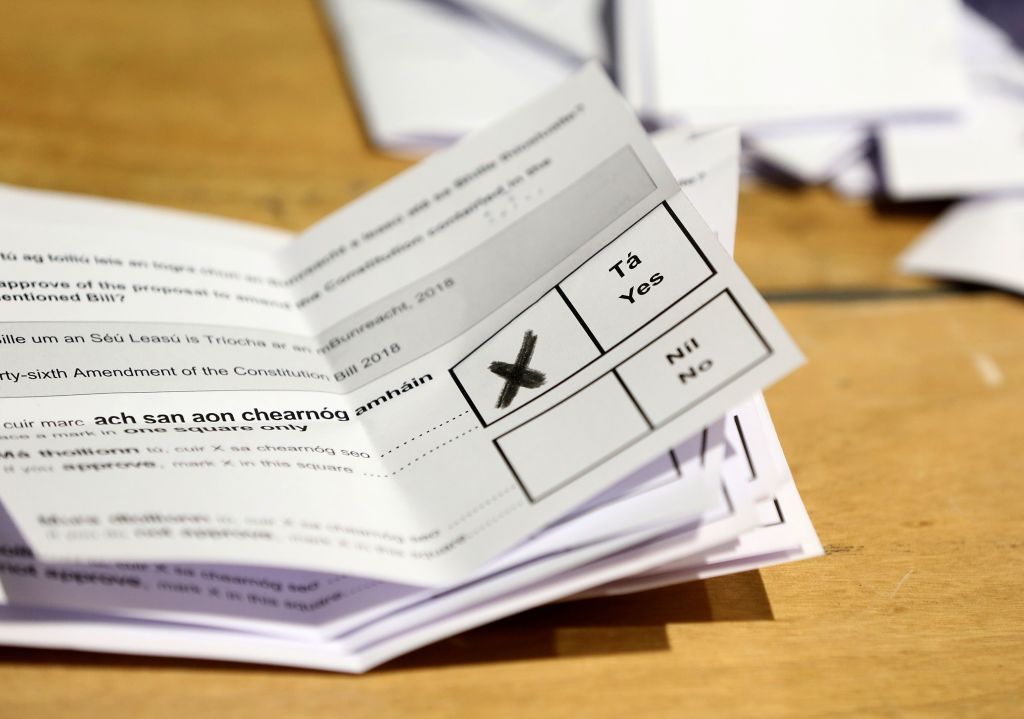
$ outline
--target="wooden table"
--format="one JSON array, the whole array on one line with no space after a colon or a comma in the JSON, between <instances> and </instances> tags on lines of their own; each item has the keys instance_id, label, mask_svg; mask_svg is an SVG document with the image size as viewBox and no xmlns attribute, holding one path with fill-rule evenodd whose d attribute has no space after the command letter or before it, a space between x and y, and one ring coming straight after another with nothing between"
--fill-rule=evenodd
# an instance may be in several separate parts
<instances>
[{"instance_id":1,"label":"wooden table","mask_svg":"<svg viewBox=\"0 0 1024 719\"><path fill-rule=\"evenodd\" d=\"M1024 308L1019 298L898 276L892 259L934 216L934 211L881 211L868 204L843 202L823 191L747 189L741 197L739 258L809 357L809 364L768 392L769 403L806 503L829 554L821 559L621 598L541 608L429 647L362 677L222 664L24 650L0 650L0 716L212 717L699 716L1007 716L1024 714L1024 458L1020 425L1024 403ZM274 0L112 0L100 2L6 0L0 3L0 173L3 182L131 199L301 228L401 170L407 163L375 154L364 142L348 86L314 2Z\"/></svg>"}]
</instances>

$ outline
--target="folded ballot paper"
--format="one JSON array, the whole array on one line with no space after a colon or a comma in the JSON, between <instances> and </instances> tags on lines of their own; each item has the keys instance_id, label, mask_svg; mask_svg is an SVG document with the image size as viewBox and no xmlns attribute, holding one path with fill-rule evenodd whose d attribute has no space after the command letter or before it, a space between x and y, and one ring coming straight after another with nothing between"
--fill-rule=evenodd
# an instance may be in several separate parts
<instances>
[{"instance_id":1,"label":"folded ballot paper","mask_svg":"<svg viewBox=\"0 0 1024 719\"><path fill-rule=\"evenodd\" d=\"M428 160L298 235L182 213L13 189L0 190L0 344L0 503L0 643L234 660L358 672L436 640L529 607L574 596L624 592L820 554L819 544L797 494L759 391L801 362L799 351L728 255L735 219L736 133L658 138L673 167L667 165L600 70L591 66L503 121Z\"/></svg>"}]
</instances>

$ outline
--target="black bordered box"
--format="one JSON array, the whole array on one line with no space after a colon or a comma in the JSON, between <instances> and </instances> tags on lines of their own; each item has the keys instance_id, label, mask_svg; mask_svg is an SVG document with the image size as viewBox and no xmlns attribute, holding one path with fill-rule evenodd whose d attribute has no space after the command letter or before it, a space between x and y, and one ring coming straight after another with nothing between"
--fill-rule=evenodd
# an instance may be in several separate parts
<instances>
[{"instance_id":1,"label":"black bordered box","mask_svg":"<svg viewBox=\"0 0 1024 719\"><path fill-rule=\"evenodd\" d=\"M659 426L682 414L770 357L774 351L727 288L714 296L679 322L616 366L616 370L652 426Z\"/></svg>"},{"instance_id":2,"label":"black bordered box","mask_svg":"<svg viewBox=\"0 0 1024 719\"><path fill-rule=\"evenodd\" d=\"M715 271L697 244L666 205L661 205L645 216L625 233L597 253L562 281L559 288L601 348L610 348L616 346L714 276Z\"/></svg>"},{"instance_id":3,"label":"black bordered box","mask_svg":"<svg viewBox=\"0 0 1024 719\"><path fill-rule=\"evenodd\" d=\"M564 487L634 442L649 431L649 426L623 386L612 373L608 373L537 417L496 438L494 443L530 501L536 502Z\"/></svg>"},{"instance_id":4,"label":"black bordered box","mask_svg":"<svg viewBox=\"0 0 1024 719\"><path fill-rule=\"evenodd\" d=\"M681 294L676 293L675 299L654 314L649 313L642 325L634 327L631 335L659 317L680 301L687 297L718 273L704 254L689 232L666 202L662 202L593 254L573 271L564 277L556 287L526 308L508 323L471 351L449 370L450 375L479 421L485 427L529 404L591 364L595 359L622 343L628 336L623 336L616 343L606 346L601 344L561 288L561 284L567 281L607 249L626 237L632 230L654 214L663 212L671 221L672 232L685 240L706 271L701 273L701 278ZM536 390L523 391L518 401L499 411L494 406L497 394L493 386L482 392L468 380L470 374L466 369L467 362L474 362L487 368L494 359L480 351L540 303L552 301L554 295L558 296L596 349L595 353L579 351L580 363L574 371L552 379ZM480 371L480 365L473 369L473 375ZM538 344L545 338L538 336ZM538 367L538 371L544 371L544 367Z\"/></svg>"},{"instance_id":5,"label":"black bordered box","mask_svg":"<svg viewBox=\"0 0 1024 719\"><path fill-rule=\"evenodd\" d=\"M558 293L550 291L481 345L451 370L464 395L473 398L473 409L486 424L490 424L526 404L552 386L556 386L598 357L599 351ZM532 381L520 380L523 385L509 378L509 370L518 363L522 364L522 373L532 373ZM530 350L524 354L523 349L528 342ZM535 386L538 377L544 384Z\"/></svg>"}]
</instances>

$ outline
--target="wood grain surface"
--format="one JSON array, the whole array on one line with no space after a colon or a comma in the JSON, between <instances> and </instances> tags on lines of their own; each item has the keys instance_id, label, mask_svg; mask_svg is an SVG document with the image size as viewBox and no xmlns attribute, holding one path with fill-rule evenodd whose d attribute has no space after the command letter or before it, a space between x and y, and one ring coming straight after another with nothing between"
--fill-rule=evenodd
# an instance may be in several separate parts
<instances>
[{"instance_id":1,"label":"wood grain surface","mask_svg":"<svg viewBox=\"0 0 1024 719\"><path fill-rule=\"evenodd\" d=\"M750 187L741 196L738 258L805 351L810 363L767 393L796 480L828 552L825 558L631 596L540 608L428 647L361 677L238 665L0 648L0 717L357 717L1024 716L1024 431L1024 304L1016 297L899 276L892 260L934 217L935 208L894 209L841 201L827 192ZM300 229L405 168L409 162L376 154L365 142L348 85L315 3L296 0L3 0L0 8L0 182L109 196L236 217Z\"/></svg>"}]
</instances>

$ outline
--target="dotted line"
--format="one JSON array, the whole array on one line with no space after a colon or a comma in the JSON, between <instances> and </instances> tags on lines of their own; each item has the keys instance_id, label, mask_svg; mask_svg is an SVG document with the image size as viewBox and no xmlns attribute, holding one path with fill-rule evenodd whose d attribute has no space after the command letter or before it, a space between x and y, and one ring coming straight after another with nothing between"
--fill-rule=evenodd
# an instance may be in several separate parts
<instances>
[{"instance_id":1,"label":"dotted line","mask_svg":"<svg viewBox=\"0 0 1024 719\"><path fill-rule=\"evenodd\" d=\"M379 456L384 457L406 445L443 426L448 424L469 412L469 410L466 410L430 428L407 440L397 445Z\"/></svg>"},{"instance_id":2,"label":"dotted line","mask_svg":"<svg viewBox=\"0 0 1024 719\"><path fill-rule=\"evenodd\" d=\"M448 530L452 530L457 526L511 492L516 491L519 487L513 486L502 491L486 500L455 520L448 526Z\"/></svg>"},{"instance_id":3,"label":"dotted line","mask_svg":"<svg viewBox=\"0 0 1024 719\"><path fill-rule=\"evenodd\" d=\"M441 448L457 440L480 428L478 427L472 427L464 432L436 446L424 453L418 456L393 472L391 476L396 475L417 462Z\"/></svg>"},{"instance_id":4,"label":"dotted line","mask_svg":"<svg viewBox=\"0 0 1024 719\"><path fill-rule=\"evenodd\" d=\"M499 514L492 517L474 529L465 533L466 538L472 537L509 516L511 514L527 503L523 500L519 500Z\"/></svg>"}]
</instances>

